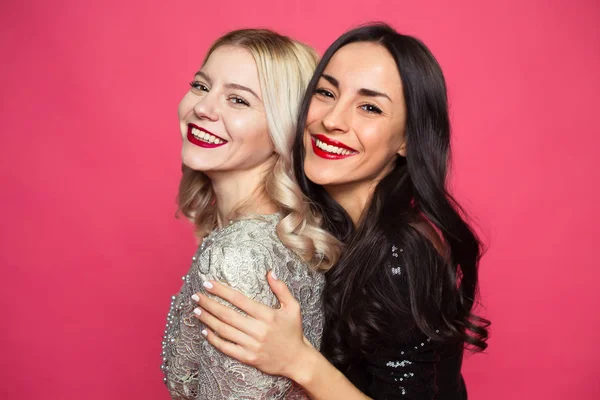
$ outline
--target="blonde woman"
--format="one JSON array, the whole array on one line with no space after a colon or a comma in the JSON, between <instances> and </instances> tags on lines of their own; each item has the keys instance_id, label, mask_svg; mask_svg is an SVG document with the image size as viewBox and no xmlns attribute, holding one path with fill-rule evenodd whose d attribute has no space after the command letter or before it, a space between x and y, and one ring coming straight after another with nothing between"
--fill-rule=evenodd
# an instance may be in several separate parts
<instances>
[{"instance_id":1,"label":"blonde woman","mask_svg":"<svg viewBox=\"0 0 600 400\"><path fill-rule=\"evenodd\" d=\"M178 113L183 141L182 153L183 171L178 200L181 213L193 221L202 240L178 295L172 297L163 344L163 369L167 386L173 399L256 399L305 398L302 390L286 378L268 375L223 354L207 343L205 326L194 316L202 312L196 306L197 292L206 294L204 284L210 280L223 282L257 301L272 307L279 305L266 280L266 272L272 268L277 276L289 285L301 308L305 336L317 349L320 345L323 327L322 292L325 280L318 270L325 270L338 260L339 242L320 227L320 217L310 211L293 176L291 168L291 150L299 106L316 65L316 54L311 48L269 30L238 30L226 34L214 43L179 106Z\"/></svg>"}]
</instances>

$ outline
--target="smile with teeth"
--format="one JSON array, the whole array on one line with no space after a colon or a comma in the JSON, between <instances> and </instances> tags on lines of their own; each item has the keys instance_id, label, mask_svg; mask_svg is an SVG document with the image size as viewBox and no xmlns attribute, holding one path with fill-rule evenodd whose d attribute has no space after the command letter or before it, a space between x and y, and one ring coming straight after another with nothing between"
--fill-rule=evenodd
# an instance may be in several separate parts
<instances>
[{"instance_id":1,"label":"smile with teeth","mask_svg":"<svg viewBox=\"0 0 600 400\"><path fill-rule=\"evenodd\" d=\"M338 147L333 145L329 145L325 143L320 140L315 138L315 142L316 146L325 151L329 153L343 155L347 155L354 154L354 152Z\"/></svg>"},{"instance_id":2,"label":"smile with teeth","mask_svg":"<svg viewBox=\"0 0 600 400\"><path fill-rule=\"evenodd\" d=\"M196 128L192 127L191 132L193 136L197 139L206 143L215 144L219 144L226 143L226 141L219 138L206 132L200 130Z\"/></svg>"}]
</instances>

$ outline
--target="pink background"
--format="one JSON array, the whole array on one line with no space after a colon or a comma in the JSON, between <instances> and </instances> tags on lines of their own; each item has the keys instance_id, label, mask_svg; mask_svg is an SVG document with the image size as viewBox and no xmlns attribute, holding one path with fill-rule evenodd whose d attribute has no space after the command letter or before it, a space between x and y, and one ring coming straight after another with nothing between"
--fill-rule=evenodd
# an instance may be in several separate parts
<instances>
[{"instance_id":1,"label":"pink background","mask_svg":"<svg viewBox=\"0 0 600 400\"><path fill-rule=\"evenodd\" d=\"M187 1L62 1L47 4L29 1L2 2L0 7L1 133L0 147L2 308L0 398L15 399L168 399L159 368L160 343L170 294L180 289L180 277L187 269L195 245L188 224L174 218L180 147L176 108L208 46L221 32L240 27L270 27L312 44L321 52L344 30L364 21L383 20L426 41L442 64L448 80L455 139L455 187L457 196L476 218L489 249L481 265L481 289L485 315L494 321L488 352L466 358L464 372L472 399L597 399L600 391L599 303L596 292L599 276L597 255L592 254L599 236L598 185L600 58L600 3L592 0L472 1Z\"/></svg>"}]
</instances>

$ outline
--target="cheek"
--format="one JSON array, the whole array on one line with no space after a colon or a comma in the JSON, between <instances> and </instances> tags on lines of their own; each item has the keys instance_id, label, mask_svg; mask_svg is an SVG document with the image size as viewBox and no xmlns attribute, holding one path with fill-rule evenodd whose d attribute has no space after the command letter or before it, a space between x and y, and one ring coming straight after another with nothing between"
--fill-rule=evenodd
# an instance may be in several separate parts
<instances>
[{"instance_id":1,"label":"cheek","mask_svg":"<svg viewBox=\"0 0 600 400\"><path fill-rule=\"evenodd\" d=\"M399 149L405 141L406 137L406 127L405 118L399 118L391 124L390 131L394 133L390 135L390 143L397 149Z\"/></svg>"},{"instance_id":2,"label":"cheek","mask_svg":"<svg viewBox=\"0 0 600 400\"><path fill-rule=\"evenodd\" d=\"M178 107L178 119L183 120L189 113L193 111L194 104L195 104L192 97L191 98L191 93L188 92L182 99L179 104Z\"/></svg>"},{"instance_id":3,"label":"cheek","mask_svg":"<svg viewBox=\"0 0 600 400\"><path fill-rule=\"evenodd\" d=\"M228 123L226 128L229 134L234 138L243 141L245 146L254 147L259 147L263 148L267 147L272 148L271 140L268 131L268 127L265 118L254 115L236 115L228 119Z\"/></svg>"},{"instance_id":4,"label":"cheek","mask_svg":"<svg viewBox=\"0 0 600 400\"><path fill-rule=\"evenodd\" d=\"M393 154L397 152L402 144L403 134L400 127L375 124L361 128L359 138L361 144L365 150L365 154L378 155L382 155Z\"/></svg>"},{"instance_id":5,"label":"cheek","mask_svg":"<svg viewBox=\"0 0 600 400\"><path fill-rule=\"evenodd\" d=\"M304 130L303 139L303 145L307 155L309 150L309 149L312 145L309 131L307 129Z\"/></svg>"},{"instance_id":6,"label":"cheek","mask_svg":"<svg viewBox=\"0 0 600 400\"><path fill-rule=\"evenodd\" d=\"M223 120L225 124L226 129L231 136L240 138L244 137L244 133L248 131L252 131L254 128L252 123L248 119L238 115L234 114L228 115L223 115Z\"/></svg>"},{"instance_id":7,"label":"cheek","mask_svg":"<svg viewBox=\"0 0 600 400\"><path fill-rule=\"evenodd\" d=\"M390 145L389 138L382 138L380 134L378 136L376 128L371 127L368 129L363 129L360 135L359 140L366 155L370 153L375 154L384 148L388 147Z\"/></svg>"},{"instance_id":8,"label":"cheek","mask_svg":"<svg viewBox=\"0 0 600 400\"><path fill-rule=\"evenodd\" d=\"M328 108L326 104L313 98L309 106L309 107L306 119L306 125L307 127L319 121L327 112Z\"/></svg>"},{"instance_id":9,"label":"cheek","mask_svg":"<svg viewBox=\"0 0 600 400\"><path fill-rule=\"evenodd\" d=\"M310 104L307 114L306 121L306 126L308 126L315 121L316 117L318 113L318 108L313 99Z\"/></svg>"}]
</instances>

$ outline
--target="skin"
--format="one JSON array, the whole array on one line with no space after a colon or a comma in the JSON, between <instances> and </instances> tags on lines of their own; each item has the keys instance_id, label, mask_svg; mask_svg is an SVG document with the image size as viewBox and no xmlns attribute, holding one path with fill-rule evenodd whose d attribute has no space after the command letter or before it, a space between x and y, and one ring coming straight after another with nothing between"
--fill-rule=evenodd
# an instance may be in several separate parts
<instances>
[{"instance_id":1,"label":"skin","mask_svg":"<svg viewBox=\"0 0 600 400\"><path fill-rule=\"evenodd\" d=\"M182 160L185 165L195 170L202 171L210 178L216 197L220 221L226 221L232 210L248 199L250 193L260 186L262 178L271 169L276 157L268 131L267 122L256 64L251 54L246 49L229 46L221 46L213 52L190 84L190 91L185 94L178 107L178 114L183 142L182 149ZM225 145L214 148L203 148L189 141L187 137L188 124L193 124L227 141ZM268 213L276 212L276 208L267 202L258 201L251 205L247 212Z\"/></svg>"},{"instance_id":2,"label":"skin","mask_svg":"<svg viewBox=\"0 0 600 400\"><path fill-rule=\"evenodd\" d=\"M344 207L356 224L366 206L371 193L378 182L391 171L397 155L406 156L404 125L406 117L402 85L395 61L384 47L373 43L359 42L342 47L331 59L317 85L307 116L304 143L306 152L305 173L310 180L324 187L332 197ZM358 153L340 160L329 160L316 155L312 147L311 138L319 133L355 149Z\"/></svg>"},{"instance_id":3,"label":"skin","mask_svg":"<svg viewBox=\"0 0 600 400\"><path fill-rule=\"evenodd\" d=\"M338 50L325 69L311 101L303 140L306 151L305 172L308 178L323 187L348 213L357 225L377 183L390 171L397 156L406 156L405 134L406 112L401 81L395 61L384 47L374 43L360 42L347 45ZM281 309L273 309L257 303L226 286L214 281L204 283L208 291L228 301L249 314L244 316L200 294L192 296L198 304L199 319L208 327L204 332L209 342L226 354L270 374L286 376L303 386L312 399L363 399L367 398L315 349L303 337L299 304L293 297L284 283L269 273L267 280L281 303ZM313 151L312 138L315 134L324 135L357 150L352 156L336 160L321 158Z\"/></svg>"}]
</instances>

